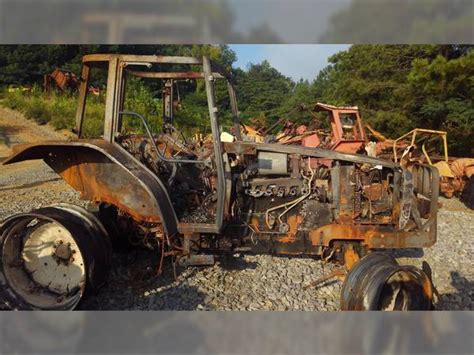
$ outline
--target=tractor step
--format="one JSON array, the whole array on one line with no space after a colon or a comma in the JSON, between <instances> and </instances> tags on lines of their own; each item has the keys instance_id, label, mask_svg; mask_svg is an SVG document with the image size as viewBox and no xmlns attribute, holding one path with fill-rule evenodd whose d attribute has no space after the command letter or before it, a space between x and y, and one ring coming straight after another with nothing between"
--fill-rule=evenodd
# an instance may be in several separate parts
<instances>
[{"instance_id":1,"label":"tractor step","mask_svg":"<svg viewBox=\"0 0 474 355\"><path fill-rule=\"evenodd\" d=\"M211 266L215 264L215 259L213 255L188 255L190 256L185 256L179 259L179 265L184 267L193 266Z\"/></svg>"}]
</instances>

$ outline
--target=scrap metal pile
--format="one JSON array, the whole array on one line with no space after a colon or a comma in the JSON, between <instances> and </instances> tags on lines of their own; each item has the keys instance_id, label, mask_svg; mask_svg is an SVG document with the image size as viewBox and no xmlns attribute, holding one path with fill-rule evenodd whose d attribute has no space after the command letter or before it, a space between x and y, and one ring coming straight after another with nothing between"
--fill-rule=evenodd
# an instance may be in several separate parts
<instances>
[{"instance_id":1,"label":"scrap metal pile","mask_svg":"<svg viewBox=\"0 0 474 355\"><path fill-rule=\"evenodd\" d=\"M167 259L173 265L210 265L218 255L241 253L267 253L275 255L315 257L341 264L341 275L346 275L340 308L350 310L373 309L395 310L430 309L434 290L428 273L418 268L402 266L382 252L387 249L431 247L436 241L439 175L435 167L414 161L406 165L365 154L367 139L357 109L318 104L315 109L330 114L332 133L324 134L322 127L312 126L293 130L288 124L283 135L260 134L268 143L255 142L241 134L250 132L240 123L235 92L229 74L207 58L119 55L108 54L84 56L76 123L77 141L45 142L17 147L4 164L11 164L32 159L42 159L85 199L93 202L94 213L75 206L56 206L10 217L0 227L0 273L4 282L1 296L13 309L71 309L101 284L109 267L111 241L127 239L134 245L140 244L159 253L158 274ZM189 139L179 127L180 122L174 119L173 83L175 79L204 80L206 90L212 139ZM130 76L159 80L163 82L163 126L160 132L151 132L146 119L138 113L124 111L125 79ZM103 136L99 139L83 139L82 132L91 67L108 67L108 81ZM223 134L214 92L215 80L226 80L233 119L235 137ZM124 116L140 121L144 128L144 132L130 132L123 129ZM203 71L162 71L163 65L175 65L201 67Z\"/></svg>"},{"instance_id":2,"label":"scrap metal pile","mask_svg":"<svg viewBox=\"0 0 474 355\"><path fill-rule=\"evenodd\" d=\"M474 158L452 158L448 154L447 132L428 129L417 128L396 139L390 139L363 122L358 107L339 107L318 102L312 109L302 106L298 107L300 111L306 111L310 117L309 122L297 124L291 121L291 113L283 117L268 129L256 129L250 126L244 126L244 134L252 140L304 146L308 147L328 149L341 152L365 154L371 156L394 162L398 162L404 167L409 169L413 163L426 164L436 167L440 175L440 193L449 198L456 196L461 197L468 207L474 208L474 201L471 196L474 192L474 183L469 182L474 173ZM276 135L270 135L278 126L284 126ZM328 115L317 115L318 112L324 112Z\"/></svg>"}]
</instances>

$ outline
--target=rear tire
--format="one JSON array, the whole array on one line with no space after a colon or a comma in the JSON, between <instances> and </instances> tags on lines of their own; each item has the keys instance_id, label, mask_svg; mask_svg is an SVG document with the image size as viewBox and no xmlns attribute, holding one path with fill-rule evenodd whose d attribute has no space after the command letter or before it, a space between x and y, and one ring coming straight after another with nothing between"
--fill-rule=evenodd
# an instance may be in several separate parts
<instances>
[{"instance_id":1,"label":"rear tire","mask_svg":"<svg viewBox=\"0 0 474 355\"><path fill-rule=\"evenodd\" d=\"M84 297L97 290L105 283L111 261L111 248L109 238L105 229L93 215L81 207L67 204L60 204L30 212L15 215L7 219L2 225L0 240L0 268L1 296L10 309L20 309L69 310L75 308Z\"/></svg>"}]
</instances>

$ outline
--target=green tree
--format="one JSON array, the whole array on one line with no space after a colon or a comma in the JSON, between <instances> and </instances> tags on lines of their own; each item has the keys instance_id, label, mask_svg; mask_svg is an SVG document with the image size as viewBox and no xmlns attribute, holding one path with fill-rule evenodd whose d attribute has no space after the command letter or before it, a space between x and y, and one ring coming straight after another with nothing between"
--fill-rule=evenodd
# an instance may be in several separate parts
<instances>
[{"instance_id":1,"label":"green tree","mask_svg":"<svg viewBox=\"0 0 474 355\"><path fill-rule=\"evenodd\" d=\"M286 101L291 94L294 84L291 79L283 75L279 71L272 67L268 61L264 61L259 64L252 64L246 72L240 69L234 71L235 78L238 90L238 97L240 109L244 119L249 119L258 116L264 116L269 124L278 118L282 103Z\"/></svg>"},{"instance_id":2,"label":"green tree","mask_svg":"<svg viewBox=\"0 0 474 355\"><path fill-rule=\"evenodd\" d=\"M414 59L413 68L407 77L410 88L409 95L414 98L409 109L419 126L447 131L451 150L460 155L473 154L472 143L474 136L474 51L470 51L466 55L450 60L441 55L430 61L426 59Z\"/></svg>"}]
</instances>

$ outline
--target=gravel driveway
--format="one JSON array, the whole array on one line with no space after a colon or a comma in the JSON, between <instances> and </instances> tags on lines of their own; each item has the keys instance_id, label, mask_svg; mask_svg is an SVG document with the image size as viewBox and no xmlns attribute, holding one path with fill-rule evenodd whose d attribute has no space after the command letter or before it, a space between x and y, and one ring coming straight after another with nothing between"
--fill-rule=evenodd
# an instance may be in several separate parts
<instances>
[{"instance_id":1,"label":"gravel driveway","mask_svg":"<svg viewBox=\"0 0 474 355\"><path fill-rule=\"evenodd\" d=\"M320 287L303 290L302 286L330 272L335 266L314 259L274 257L265 255L236 257L219 260L214 266L202 268L193 267L180 271L177 282L173 277L170 265L166 262L163 275L156 277L156 267L159 261L157 253L139 249L134 249L128 252L114 252L112 272L109 283L94 297L83 302L82 309L151 310L339 310L340 281L330 281ZM438 241L433 247L425 250L407 250L394 252L401 263L412 264L420 267L422 260L428 261L433 271L434 283L442 297L435 304L436 309L452 310L465 309L474 310L474 265L473 261L474 233L474 211L468 209L456 199L449 200L441 198L443 206L439 212L438 231ZM72 190L52 171L43 162L35 161L0 167L0 220L11 214L58 202L80 203L78 194ZM10 148L0 140L0 157ZM2 133L2 121L0 116L0 137Z\"/></svg>"}]
</instances>

